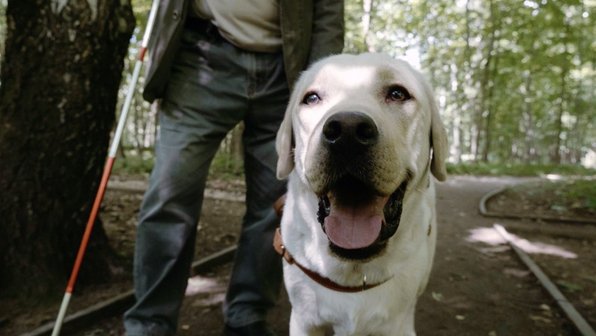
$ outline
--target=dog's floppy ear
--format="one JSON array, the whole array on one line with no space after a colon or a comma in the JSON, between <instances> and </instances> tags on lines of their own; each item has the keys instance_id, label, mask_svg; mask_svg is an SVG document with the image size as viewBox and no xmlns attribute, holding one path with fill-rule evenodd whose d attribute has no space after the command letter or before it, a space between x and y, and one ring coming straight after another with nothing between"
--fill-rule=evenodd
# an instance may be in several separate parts
<instances>
[{"instance_id":1,"label":"dog's floppy ear","mask_svg":"<svg viewBox=\"0 0 596 336\"><path fill-rule=\"evenodd\" d=\"M276 150L278 155L277 168L277 179L286 179L294 167L294 159L293 155L294 151L294 147L292 126L292 120L291 105L288 105L284 118L277 133L276 142Z\"/></svg>"},{"instance_id":2,"label":"dog's floppy ear","mask_svg":"<svg viewBox=\"0 0 596 336\"><path fill-rule=\"evenodd\" d=\"M439 181L443 181L447 179L446 165L446 161L448 154L448 146L447 135L440 117L437 104L433 99L431 106L431 125L430 140L432 149L431 166L431 172Z\"/></svg>"},{"instance_id":3,"label":"dog's floppy ear","mask_svg":"<svg viewBox=\"0 0 596 336\"><path fill-rule=\"evenodd\" d=\"M449 153L447 135L439 114L438 102L435 98L435 94L430 84L422 73L414 70L414 74L423 87L421 88L426 99L423 104L426 109L430 110L431 123L430 136L430 146L432 151L431 155L430 170L437 180L441 181L445 181L447 177L446 162Z\"/></svg>"},{"instance_id":4,"label":"dog's floppy ear","mask_svg":"<svg viewBox=\"0 0 596 336\"><path fill-rule=\"evenodd\" d=\"M427 107L430 111L431 117L430 144L432 151L430 169L435 178L440 181L445 181L447 177L446 166L446 162L449 153L447 135L443 124L441 120L437 101L435 98L435 94L430 84L421 73L417 73L422 84L424 92L427 98L428 105Z\"/></svg>"}]
</instances>

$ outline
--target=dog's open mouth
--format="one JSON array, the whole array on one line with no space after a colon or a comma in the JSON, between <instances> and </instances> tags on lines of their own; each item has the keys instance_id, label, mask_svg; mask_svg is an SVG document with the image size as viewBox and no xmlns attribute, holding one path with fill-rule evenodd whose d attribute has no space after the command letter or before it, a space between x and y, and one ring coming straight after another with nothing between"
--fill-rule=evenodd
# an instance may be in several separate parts
<instances>
[{"instance_id":1,"label":"dog's open mouth","mask_svg":"<svg viewBox=\"0 0 596 336\"><path fill-rule=\"evenodd\" d=\"M329 240L331 250L337 255L344 258L361 260L370 258L383 250L388 240L396 233L401 217L403 200L407 186L406 180L389 196L382 196L372 188L355 177L349 176L344 176L331 185L328 192L319 197L318 219Z\"/></svg>"}]
</instances>

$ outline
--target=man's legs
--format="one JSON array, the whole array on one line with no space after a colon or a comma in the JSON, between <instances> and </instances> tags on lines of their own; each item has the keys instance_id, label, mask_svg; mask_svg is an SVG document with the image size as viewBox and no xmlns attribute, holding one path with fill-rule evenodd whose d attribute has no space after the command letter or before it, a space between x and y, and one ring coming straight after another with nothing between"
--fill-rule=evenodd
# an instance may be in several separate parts
<instances>
[{"instance_id":1,"label":"man's legs","mask_svg":"<svg viewBox=\"0 0 596 336\"><path fill-rule=\"evenodd\" d=\"M173 335L176 331L178 316L194 255L196 229L203 197L203 192L210 163L223 137L242 119L245 102L236 96L236 92L241 90L239 84L245 81L245 75L226 62L224 56L229 54L230 45L223 49L220 43L203 34L188 30L184 32L181 49L172 68L168 89L160 110L160 134L156 152L156 162L140 212L136 246L134 271L137 302L125 315L125 327L129 336Z\"/></svg>"},{"instance_id":2,"label":"man's legs","mask_svg":"<svg viewBox=\"0 0 596 336\"><path fill-rule=\"evenodd\" d=\"M276 179L277 155L275 149L275 137L286 108L289 92L283 69L282 55L258 54L249 62L251 66L247 94L250 107L244 119L245 129L243 134L245 175L247 188L246 201L247 211L243 220L242 231L224 307L225 319L228 326L238 327L264 320L268 310L274 306L278 297L282 278L281 259L272 248L273 234L279 220L273 209L273 204L285 191L286 182Z\"/></svg>"},{"instance_id":3,"label":"man's legs","mask_svg":"<svg viewBox=\"0 0 596 336\"><path fill-rule=\"evenodd\" d=\"M186 29L180 52L176 59L162 109L161 134L156 164L141 211L135 260L135 288L138 302L124 315L128 335L170 335L174 333L192 259L196 229L208 167L221 140L228 130L244 118L245 122L245 167L247 182L247 212L245 216L235 264L224 310L226 323L234 327L264 320L266 311L275 304L281 281L281 260L275 256L271 243L273 230L277 222L271 205L285 191L285 184L275 178L276 156L274 146L275 134L282 119L288 96L281 55L248 53L234 47L217 36L209 36Z\"/></svg>"},{"instance_id":4,"label":"man's legs","mask_svg":"<svg viewBox=\"0 0 596 336\"><path fill-rule=\"evenodd\" d=\"M187 143L181 133L163 128L170 122L166 116L162 116L161 121L162 128L155 166L150 179L150 184L140 211L135 252L134 272L137 301L134 307L126 313L125 323L128 335L174 335L176 328L179 310L187 283L194 251L196 227L200 211L205 180L209 164L218 144L198 148Z\"/></svg>"}]
</instances>

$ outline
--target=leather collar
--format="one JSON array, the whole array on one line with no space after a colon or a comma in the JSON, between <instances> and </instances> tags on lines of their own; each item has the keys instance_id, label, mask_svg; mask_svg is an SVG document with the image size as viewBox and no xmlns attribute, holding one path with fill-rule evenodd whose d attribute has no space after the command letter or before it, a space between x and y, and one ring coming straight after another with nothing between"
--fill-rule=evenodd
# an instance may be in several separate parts
<instances>
[{"instance_id":1,"label":"leather collar","mask_svg":"<svg viewBox=\"0 0 596 336\"><path fill-rule=\"evenodd\" d=\"M365 277L361 286L345 286L337 283L332 280L321 275L307 268L294 259L290 253L286 249L283 243L281 233L281 229L277 228L275 233L273 245L277 253L281 256L291 265L295 265L306 275L314 281L322 286L335 291L347 293L355 293L364 291L378 286L386 282L388 279L378 283L368 284Z\"/></svg>"}]
</instances>

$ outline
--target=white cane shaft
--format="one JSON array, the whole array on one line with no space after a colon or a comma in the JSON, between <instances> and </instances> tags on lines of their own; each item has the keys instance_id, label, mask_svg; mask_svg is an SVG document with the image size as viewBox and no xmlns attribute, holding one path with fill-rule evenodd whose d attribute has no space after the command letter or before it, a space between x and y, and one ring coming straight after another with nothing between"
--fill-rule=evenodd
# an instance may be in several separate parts
<instances>
[{"instance_id":1,"label":"white cane shaft","mask_svg":"<svg viewBox=\"0 0 596 336\"><path fill-rule=\"evenodd\" d=\"M114 135L108 156L112 158L116 156L128 114L134 95L136 84L137 84L145 53L154 25L159 4L159 0L153 0L143 38L140 51L141 56L137 60L133 71L133 75L130 83L129 83L127 95L121 111L116 131Z\"/></svg>"},{"instance_id":2,"label":"white cane shaft","mask_svg":"<svg viewBox=\"0 0 596 336\"><path fill-rule=\"evenodd\" d=\"M153 0L152 7L151 7L146 27L141 47L142 46L143 48L147 48L149 41L154 25L159 4L160 0Z\"/></svg>"},{"instance_id":3,"label":"white cane shaft","mask_svg":"<svg viewBox=\"0 0 596 336\"><path fill-rule=\"evenodd\" d=\"M58 336L60 333L66 313L68 305L72 295L72 293L70 293L66 292L63 298L62 302L54 327L52 334L52 336Z\"/></svg>"},{"instance_id":4,"label":"white cane shaft","mask_svg":"<svg viewBox=\"0 0 596 336\"><path fill-rule=\"evenodd\" d=\"M142 64L140 60L136 62L131 81L129 84L127 96L122 108L117 128L115 132L111 147L109 153L109 157L115 157L119 146L120 141L124 128L132 100L134 96L135 89L139 76Z\"/></svg>"}]
</instances>

